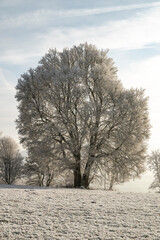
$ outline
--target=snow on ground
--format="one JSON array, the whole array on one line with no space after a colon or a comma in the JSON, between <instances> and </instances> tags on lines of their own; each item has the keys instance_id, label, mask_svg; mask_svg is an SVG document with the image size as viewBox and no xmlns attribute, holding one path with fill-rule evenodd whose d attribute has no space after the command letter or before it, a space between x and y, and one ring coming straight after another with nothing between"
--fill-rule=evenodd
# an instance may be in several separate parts
<instances>
[{"instance_id":1,"label":"snow on ground","mask_svg":"<svg viewBox=\"0 0 160 240\"><path fill-rule=\"evenodd\" d=\"M62 239L67 240L81 240L85 239L96 240L100 239L109 240L121 240L135 239L142 240L160 240L160 194L142 193L128 193L112 192L96 190L74 189L37 188L27 187L15 187L10 188L0 185L0 239L3 240L35 239L56 240Z\"/></svg>"}]
</instances>

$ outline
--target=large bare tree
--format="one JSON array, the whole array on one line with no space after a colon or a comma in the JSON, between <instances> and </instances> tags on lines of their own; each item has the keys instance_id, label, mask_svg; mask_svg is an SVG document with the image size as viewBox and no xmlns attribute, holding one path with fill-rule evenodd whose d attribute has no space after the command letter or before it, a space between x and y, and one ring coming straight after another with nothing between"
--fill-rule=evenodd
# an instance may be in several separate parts
<instances>
[{"instance_id":1,"label":"large bare tree","mask_svg":"<svg viewBox=\"0 0 160 240\"><path fill-rule=\"evenodd\" d=\"M145 152L145 142L149 135L149 125L148 116L147 99L144 95L144 91L135 89L125 90L122 85L117 76L117 71L112 59L107 56L108 51L99 50L94 46L86 43L69 49L65 49L61 52L54 50L50 50L41 60L39 66L35 69L31 69L18 80L16 97L19 103L19 117L17 121L17 125L21 139L27 148L33 141L40 141L47 136L50 140L50 147L56 142L61 154L61 160L74 172L74 186L79 187L82 185L87 188L89 186L92 169L95 168L96 162L100 164L102 159L107 161L108 157L112 155L112 159L117 159L117 155L121 154L128 163L133 166L138 161L142 163L145 157L145 153L135 159L130 157L139 144L144 147L139 150ZM121 164L123 159L121 156L119 164Z\"/></svg>"}]
</instances>

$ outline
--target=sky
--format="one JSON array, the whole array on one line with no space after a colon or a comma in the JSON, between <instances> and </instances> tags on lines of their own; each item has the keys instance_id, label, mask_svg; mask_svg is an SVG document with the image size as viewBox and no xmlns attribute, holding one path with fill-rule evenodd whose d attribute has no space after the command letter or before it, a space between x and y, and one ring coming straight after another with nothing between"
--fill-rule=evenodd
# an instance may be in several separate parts
<instances>
[{"instance_id":1,"label":"sky","mask_svg":"<svg viewBox=\"0 0 160 240\"><path fill-rule=\"evenodd\" d=\"M114 60L115 64L118 68L118 77L126 88L134 87L146 89L146 96L149 96L149 110L151 126L151 135L148 144L149 152L159 148L160 124L160 95L159 91L160 85L160 1L152 0L72 0L0 0L0 100L0 131L6 136L10 136L18 142L19 140L15 122L18 116L17 103L14 96L16 92L15 87L20 76L30 68L36 67L39 61L50 48L56 48L60 51L64 48L86 42L96 45L100 49L109 49L108 55Z\"/></svg>"}]
</instances>

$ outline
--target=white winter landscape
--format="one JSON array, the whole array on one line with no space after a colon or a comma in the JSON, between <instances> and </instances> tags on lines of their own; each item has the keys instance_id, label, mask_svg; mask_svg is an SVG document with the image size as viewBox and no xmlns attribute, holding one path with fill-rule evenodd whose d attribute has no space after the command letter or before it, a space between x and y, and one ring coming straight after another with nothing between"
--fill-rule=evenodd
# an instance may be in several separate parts
<instances>
[{"instance_id":1,"label":"white winter landscape","mask_svg":"<svg viewBox=\"0 0 160 240\"><path fill-rule=\"evenodd\" d=\"M118 240L122 239L126 240L133 239L144 240L142 239L153 240L160 240L160 195L157 193L127 193L115 191L92 190L78 189L38 188L18 186L10 187L1 184L0 191L0 240L40 239L51 240L68 239L81 240L85 239L96 240L100 239L107 240Z\"/></svg>"}]
</instances>

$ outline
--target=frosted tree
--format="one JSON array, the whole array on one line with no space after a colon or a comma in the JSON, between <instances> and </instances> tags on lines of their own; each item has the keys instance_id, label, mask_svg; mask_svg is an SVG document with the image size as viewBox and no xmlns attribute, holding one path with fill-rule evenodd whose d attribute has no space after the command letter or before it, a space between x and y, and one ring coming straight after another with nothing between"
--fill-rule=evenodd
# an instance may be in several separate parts
<instances>
[{"instance_id":1,"label":"frosted tree","mask_svg":"<svg viewBox=\"0 0 160 240\"><path fill-rule=\"evenodd\" d=\"M8 184L10 184L14 183L16 179L20 178L22 173L22 164L23 158L19 152L18 147L18 146L14 140L12 138L8 137L4 137L0 138L0 178L1 182Z\"/></svg>"},{"instance_id":2,"label":"frosted tree","mask_svg":"<svg viewBox=\"0 0 160 240\"><path fill-rule=\"evenodd\" d=\"M154 175L154 180L150 187L150 189L158 189L160 192L160 151L158 150L156 151L152 151L152 152L148 159L148 163L151 170L153 171Z\"/></svg>"},{"instance_id":3,"label":"frosted tree","mask_svg":"<svg viewBox=\"0 0 160 240\"><path fill-rule=\"evenodd\" d=\"M108 161L109 156L121 155L119 165L124 160L134 168L135 164L138 168L138 160L141 164L144 162L145 154L141 154L139 158L130 157L134 152L138 145L144 145L149 135L149 125L148 116L147 99L144 95L144 91L135 89L125 90L122 85L117 76L117 71L112 59L107 56L108 51L99 50L94 46L86 43L69 49L65 49L61 52L54 50L50 50L42 59L36 69L31 69L18 80L16 97L19 103L19 116L17 123L21 140L27 148L34 141L42 141L43 138L50 138L50 147L56 142L58 148L61 153L61 159L64 164L68 165L68 169L72 170L74 175L74 186L79 187L82 185L87 188L92 178L92 171L95 167L96 163L100 164L102 159ZM145 145L142 150L145 152Z\"/></svg>"}]
</instances>

